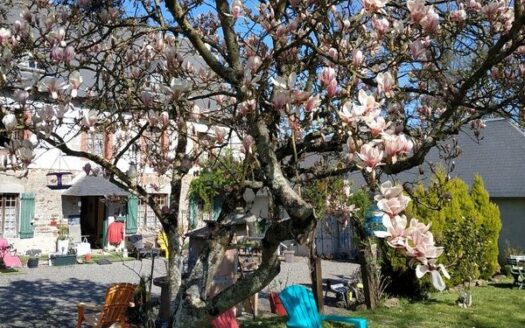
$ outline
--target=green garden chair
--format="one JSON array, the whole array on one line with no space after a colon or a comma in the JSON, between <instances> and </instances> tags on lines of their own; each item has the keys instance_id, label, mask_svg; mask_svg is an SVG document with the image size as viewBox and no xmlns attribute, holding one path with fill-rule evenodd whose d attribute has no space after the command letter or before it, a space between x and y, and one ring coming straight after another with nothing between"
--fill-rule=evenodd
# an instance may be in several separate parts
<instances>
[{"instance_id":1,"label":"green garden chair","mask_svg":"<svg viewBox=\"0 0 525 328\"><path fill-rule=\"evenodd\" d=\"M326 321L353 324L355 328L368 328L367 320L364 318L350 317L346 317L334 315L319 315L312 291L300 285L293 285L284 289L279 295L288 315L287 328L322 328L322 321Z\"/></svg>"}]
</instances>

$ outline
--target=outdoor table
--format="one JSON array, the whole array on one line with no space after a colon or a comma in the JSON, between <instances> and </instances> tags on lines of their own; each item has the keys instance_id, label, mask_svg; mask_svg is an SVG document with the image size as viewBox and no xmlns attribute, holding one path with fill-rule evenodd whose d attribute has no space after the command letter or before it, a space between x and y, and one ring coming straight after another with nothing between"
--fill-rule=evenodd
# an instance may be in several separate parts
<instances>
[{"instance_id":1,"label":"outdoor table","mask_svg":"<svg viewBox=\"0 0 525 328\"><path fill-rule=\"evenodd\" d=\"M525 261L525 255L510 255L510 259L514 259L518 261Z\"/></svg>"}]
</instances>

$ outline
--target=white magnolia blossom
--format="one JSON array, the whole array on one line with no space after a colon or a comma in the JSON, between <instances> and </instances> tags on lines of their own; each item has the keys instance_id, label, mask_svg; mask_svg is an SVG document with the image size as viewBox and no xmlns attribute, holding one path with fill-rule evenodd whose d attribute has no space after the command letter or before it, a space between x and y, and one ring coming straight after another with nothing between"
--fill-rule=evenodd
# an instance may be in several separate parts
<instances>
[{"instance_id":1,"label":"white magnolia blossom","mask_svg":"<svg viewBox=\"0 0 525 328\"><path fill-rule=\"evenodd\" d=\"M10 132L16 129L17 124L17 120L15 115L11 113L7 113L2 119L2 122L7 132Z\"/></svg>"}]
</instances>

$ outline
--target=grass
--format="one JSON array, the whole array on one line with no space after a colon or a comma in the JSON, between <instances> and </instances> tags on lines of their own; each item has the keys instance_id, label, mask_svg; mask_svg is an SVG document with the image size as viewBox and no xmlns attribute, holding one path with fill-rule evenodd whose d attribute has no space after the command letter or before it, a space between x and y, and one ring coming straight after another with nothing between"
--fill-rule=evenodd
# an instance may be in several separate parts
<instances>
[{"instance_id":1,"label":"grass","mask_svg":"<svg viewBox=\"0 0 525 328\"><path fill-rule=\"evenodd\" d=\"M242 323L240 328L286 328L286 319L273 317L268 319L248 321ZM323 322L323 328L336 328L351 327L350 325L340 324L334 324Z\"/></svg>"},{"instance_id":2,"label":"grass","mask_svg":"<svg viewBox=\"0 0 525 328\"><path fill-rule=\"evenodd\" d=\"M13 268L0 268L0 274L15 274L20 273L19 271Z\"/></svg>"},{"instance_id":3,"label":"grass","mask_svg":"<svg viewBox=\"0 0 525 328\"><path fill-rule=\"evenodd\" d=\"M418 302L411 302L402 298L400 307L391 309L384 308L374 311L347 312L350 315L368 318L370 328L385 328L389 327L404 328L453 328L457 327L494 328L504 327L509 328L525 328L525 290L511 289L510 279L501 283L490 285L486 287L476 287L472 289L473 299L473 306L468 309L459 308L455 302L459 295L455 292L433 293L429 300ZM274 318L272 319L246 322L240 327L249 328L260 327L285 328L285 320ZM347 327L338 325L329 327Z\"/></svg>"}]
</instances>

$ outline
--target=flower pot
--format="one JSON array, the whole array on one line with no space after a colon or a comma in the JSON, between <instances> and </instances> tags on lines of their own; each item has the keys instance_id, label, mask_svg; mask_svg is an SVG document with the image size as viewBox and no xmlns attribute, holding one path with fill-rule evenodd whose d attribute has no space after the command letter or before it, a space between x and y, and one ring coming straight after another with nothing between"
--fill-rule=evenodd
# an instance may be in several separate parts
<instances>
[{"instance_id":1,"label":"flower pot","mask_svg":"<svg viewBox=\"0 0 525 328\"><path fill-rule=\"evenodd\" d=\"M92 255L90 254L86 254L85 256L84 254L84 259L85 263L91 263L92 261Z\"/></svg>"},{"instance_id":2,"label":"flower pot","mask_svg":"<svg viewBox=\"0 0 525 328\"><path fill-rule=\"evenodd\" d=\"M33 257L35 258L29 258L27 263L27 267L30 268L34 268L38 267L39 259L38 257Z\"/></svg>"}]
</instances>

